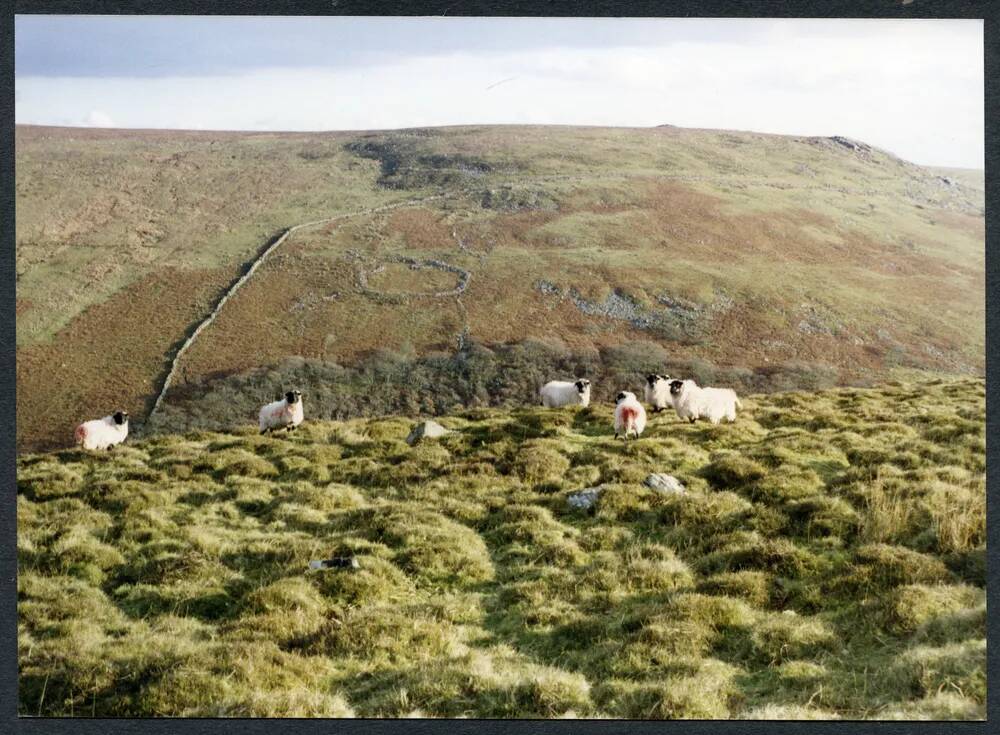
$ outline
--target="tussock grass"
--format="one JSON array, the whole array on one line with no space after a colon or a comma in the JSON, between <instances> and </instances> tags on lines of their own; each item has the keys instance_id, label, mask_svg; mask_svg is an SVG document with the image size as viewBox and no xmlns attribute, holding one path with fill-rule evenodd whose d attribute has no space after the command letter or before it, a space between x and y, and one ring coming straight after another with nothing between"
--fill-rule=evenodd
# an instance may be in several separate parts
<instances>
[{"instance_id":1,"label":"tussock grass","mask_svg":"<svg viewBox=\"0 0 1000 735\"><path fill-rule=\"evenodd\" d=\"M136 442L109 453L62 452L18 458L19 707L22 715L342 717L913 718L975 719L985 717L985 500L982 381L966 381L756 396L733 426L689 425L663 413L652 417L643 439L627 447L607 436L611 406L596 403L586 410L476 409L443 420L455 433L408 448L406 419L311 422L289 437L194 432ZM659 493L641 483L652 472L672 473L686 486L683 494ZM309 571L310 559L354 554L358 569ZM601 489L590 510L570 508L566 497L587 486Z\"/></svg>"}]
</instances>

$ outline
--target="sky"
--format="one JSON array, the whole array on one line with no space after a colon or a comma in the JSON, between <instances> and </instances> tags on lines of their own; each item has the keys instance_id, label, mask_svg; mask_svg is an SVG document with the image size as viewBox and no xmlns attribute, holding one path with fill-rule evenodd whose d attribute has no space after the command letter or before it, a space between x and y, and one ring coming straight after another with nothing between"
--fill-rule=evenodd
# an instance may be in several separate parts
<instances>
[{"instance_id":1,"label":"sky","mask_svg":"<svg viewBox=\"0 0 1000 735\"><path fill-rule=\"evenodd\" d=\"M461 124L552 124L644 127L663 124L799 135L842 135L861 140L923 165L984 167L983 23L978 20L782 19L406 18L127 16L19 16L15 20L15 114L17 123L103 127L244 130L359 130Z\"/></svg>"}]
</instances>

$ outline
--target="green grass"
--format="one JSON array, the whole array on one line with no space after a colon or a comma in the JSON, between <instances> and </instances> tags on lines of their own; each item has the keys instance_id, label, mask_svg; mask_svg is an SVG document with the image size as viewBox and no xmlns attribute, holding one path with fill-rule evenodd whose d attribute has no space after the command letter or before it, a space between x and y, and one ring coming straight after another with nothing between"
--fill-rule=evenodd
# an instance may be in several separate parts
<instances>
[{"instance_id":1,"label":"green grass","mask_svg":"<svg viewBox=\"0 0 1000 735\"><path fill-rule=\"evenodd\" d=\"M259 437L251 427L155 436L96 455L73 450L18 457L18 590L19 710L22 715L255 716L983 719L985 715L985 382L966 380L751 396L735 425L686 424L667 414L653 416L644 438L627 446L612 439L609 404L582 410L474 409L441 418L453 434L408 447L406 418L307 422L294 434ZM687 487L686 495L663 495L641 484L650 472L672 473ZM308 571L309 559L355 554L359 569ZM566 496L592 485L603 489L593 509L573 509Z\"/></svg>"}]
</instances>

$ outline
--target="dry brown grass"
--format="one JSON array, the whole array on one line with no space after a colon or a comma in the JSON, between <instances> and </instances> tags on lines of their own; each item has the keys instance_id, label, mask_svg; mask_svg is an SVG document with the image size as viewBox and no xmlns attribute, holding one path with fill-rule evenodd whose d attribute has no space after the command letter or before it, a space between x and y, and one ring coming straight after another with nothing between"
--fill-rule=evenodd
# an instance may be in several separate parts
<instances>
[{"instance_id":1,"label":"dry brown grass","mask_svg":"<svg viewBox=\"0 0 1000 735\"><path fill-rule=\"evenodd\" d=\"M187 355L182 369L193 379L275 364L292 355L350 363L375 350L453 351L464 328L481 344L557 336L570 347L587 350L638 340L656 340L676 356L753 369L795 359L827 364L844 380L868 381L913 369L943 373L974 372L983 367L985 311L982 194L965 176L957 187L941 187L937 174L878 153L867 163L827 140L698 130L480 126L395 134L265 134L86 131L22 127L17 130L18 438L20 448L54 446L74 422L124 403L139 415L155 390L173 346L209 310L218 291L276 230L299 222L444 190L452 196L441 202L295 234L265 265ZM389 254L442 259L473 272L461 305L447 299L379 303L354 288L349 250L377 260ZM568 299L544 295L536 286L542 278L599 303L617 290L654 311L664 293L707 307L724 296L732 305L700 318L698 339L682 338L674 323L658 329L582 312ZM379 189L379 162L352 154L343 144L361 139L405 141L398 181L414 189ZM490 171L436 180L435 158L485 161ZM384 273L390 289L449 280L439 272L391 273ZM122 349L135 358L121 367ZM468 241L463 251L451 232Z\"/></svg>"}]
</instances>

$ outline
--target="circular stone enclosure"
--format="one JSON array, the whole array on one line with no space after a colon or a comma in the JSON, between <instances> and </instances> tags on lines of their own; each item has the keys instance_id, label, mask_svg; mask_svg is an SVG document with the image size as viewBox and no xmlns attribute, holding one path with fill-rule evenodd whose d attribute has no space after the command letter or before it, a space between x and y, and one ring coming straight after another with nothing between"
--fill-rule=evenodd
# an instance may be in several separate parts
<instances>
[{"instance_id":1,"label":"circular stone enclosure","mask_svg":"<svg viewBox=\"0 0 1000 735\"><path fill-rule=\"evenodd\" d=\"M402 256L384 259L376 264L366 263L357 270L358 285L362 292L375 296L444 297L460 295L465 289L471 275L469 271L442 261L434 260L419 260Z\"/></svg>"}]
</instances>

